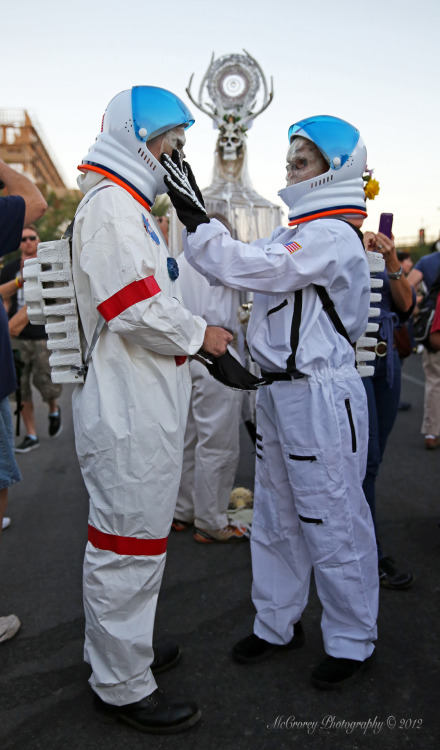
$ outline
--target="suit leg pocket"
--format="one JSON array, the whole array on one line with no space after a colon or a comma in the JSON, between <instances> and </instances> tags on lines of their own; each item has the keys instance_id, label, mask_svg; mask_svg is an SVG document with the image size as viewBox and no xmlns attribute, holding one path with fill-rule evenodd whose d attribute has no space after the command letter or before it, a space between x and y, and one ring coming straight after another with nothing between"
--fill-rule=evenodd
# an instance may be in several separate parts
<instances>
[{"instance_id":1,"label":"suit leg pocket","mask_svg":"<svg viewBox=\"0 0 440 750\"><path fill-rule=\"evenodd\" d=\"M331 449L302 447L291 445L285 447L290 482L294 493L296 509L307 546L314 564L333 565L340 543L337 537L337 531L340 521L334 500L338 498L339 468L331 463Z\"/></svg>"},{"instance_id":2,"label":"suit leg pocket","mask_svg":"<svg viewBox=\"0 0 440 750\"><path fill-rule=\"evenodd\" d=\"M295 493L296 497L311 493L321 492L325 490L329 483L329 474L324 453L321 449L290 445L285 446L287 470L289 475L289 480Z\"/></svg>"}]
</instances>

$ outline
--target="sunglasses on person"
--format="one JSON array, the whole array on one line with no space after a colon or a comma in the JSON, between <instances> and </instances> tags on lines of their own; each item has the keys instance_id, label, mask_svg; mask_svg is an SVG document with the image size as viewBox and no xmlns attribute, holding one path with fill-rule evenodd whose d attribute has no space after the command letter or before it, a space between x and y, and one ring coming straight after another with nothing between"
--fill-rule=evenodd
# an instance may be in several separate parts
<instances>
[{"instance_id":1,"label":"sunglasses on person","mask_svg":"<svg viewBox=\"0 0 440 750\"><path fill-rule=\"evenodd\" d=\"M27 236L23 236L21 242L24 242L28 240L33 241L37 240L37 235L29 235Z\"/></svg>"}]
</instances>

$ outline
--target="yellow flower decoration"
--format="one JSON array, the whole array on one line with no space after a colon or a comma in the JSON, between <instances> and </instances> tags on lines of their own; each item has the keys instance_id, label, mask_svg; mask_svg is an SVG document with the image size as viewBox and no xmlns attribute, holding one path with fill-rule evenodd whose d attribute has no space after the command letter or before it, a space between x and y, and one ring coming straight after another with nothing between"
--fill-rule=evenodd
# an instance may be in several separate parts
<instances>
[{"instance_id":1,"label":"yellow flower decoration","mask_svg":"<svg viewBox=\"0 0 440 750\"><path fill-rule=\"evenodd\" d=\"M366 198L373 200L379 192L380 188L378 181L370 177L370 179L366 183L364 187Z\"/></svg>"}]
</instances>

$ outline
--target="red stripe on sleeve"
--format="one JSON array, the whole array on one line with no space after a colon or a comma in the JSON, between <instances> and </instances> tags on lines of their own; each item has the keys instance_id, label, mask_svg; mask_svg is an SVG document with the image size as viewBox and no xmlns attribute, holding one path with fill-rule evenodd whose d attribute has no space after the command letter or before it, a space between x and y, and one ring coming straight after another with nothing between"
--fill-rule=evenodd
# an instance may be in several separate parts
<instances>
[{"instance_id":1,"label":"red stripe on sleeve","mask_svg":"<svg viewBox=\"0 0 440 750\"><path fill-rule=\"evenodd\" d=\"M99 312L107 322L116 317L133 305L144 300L151 298L161 291L153 275L131 283L117 292L109 298L96 307Z\"/></svg>"},{"instance_id":2,"label":"red stripe on sleeve","mask_svg":"<svg viewBox=\"0 0 440 750\"><path fill-rule=\"evenodd\" d=\"M100 531L89 525L88 528L88 541L96 548L113 552L120 555L145 556L152 556L164 554L166 551L168 538L156 539L141 539L133 537L124 537L105 533Z\"/></svg>"}]
</instances>

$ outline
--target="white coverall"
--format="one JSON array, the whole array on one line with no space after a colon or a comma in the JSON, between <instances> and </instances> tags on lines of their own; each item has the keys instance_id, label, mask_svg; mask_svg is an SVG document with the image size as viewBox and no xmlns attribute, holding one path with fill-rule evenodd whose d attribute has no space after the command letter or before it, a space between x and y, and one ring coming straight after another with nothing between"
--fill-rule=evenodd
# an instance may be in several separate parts
<instances>
[{"instance_id":1,"label":"white coverall","mask_svg":"<svg viewBox=\"0 0 440 750\"><path fill-rule=\"evenodd\" d=\"M192 391L185 437L182 475L175 512L175 517L181 521L194 522L196 527L210 530L223 528L228 524L227 509L239 459L239 430L243 393L224 386L211 376L205 366L193 359L190 364L192 380ZM182 296L184 304L193 314L201 316L210 325L222 326L234 334L238 327L238 310L240 302L240 293L236 290L221 286L211 287L205 278L191 267L182 253L178 258ZM229 347L231 353L236 353Z\"/></svg>"},{"instance_id":2,"label":"white coverall","mask_svg":"<svg viewBox=\"0 0 440 750\"><path fill-rule=\"evenodd\" d=\"M186 310L180 300L178 281L172 281L167 269L168 250L152 215L124 189L96 174L85 177L85 189L110 185L96 193L76 216L73 240L73 272L80 316L86 341L89 345L98 319L98 305L107 321L92 354L85 383L77 387L72 398L76 445L81 471L90 497L89 534L84 563L84 601L86 620L85 659L92 666L91 687L105 702L116 705L136 702L157 689L150 667L153 658L152 641L156 605L165 563L167 539L171 526L181 473L184 433L191 387L188 361L182 360L202 347L206 323Z\"/></svg>"},{"instance_id":3,"label":"white coverall","mask_svg":"<svg viewBox=\"0 0 440 750\"><path fill-rule=\"evenodd\" d=\"M252 539L253 599L257 613L253 632L275 645L288 643L307 603L310 575L313 566L318 594L323 605L322 628L326 653L335 657L365 660L374 650L379 589L375 538L371 515L362 490L367 455L368 419L365 391L354 365L354 349L334 328L312 284L325 286L352 341L366 330L369 307L369 270L362 243L350 226L337 219L319 219L293 229L279 228L269 237L248 245L233 240L222 225L213 220L185 238L184 247L188 260L212 282L254 291L255 295L247 336L250 352L263 371L283 372L292 350L291 337L294 303L303 302L295 367L305 376L260 388L257 395L257 444L256 477Z\"/></svg>"}]
</instances>

